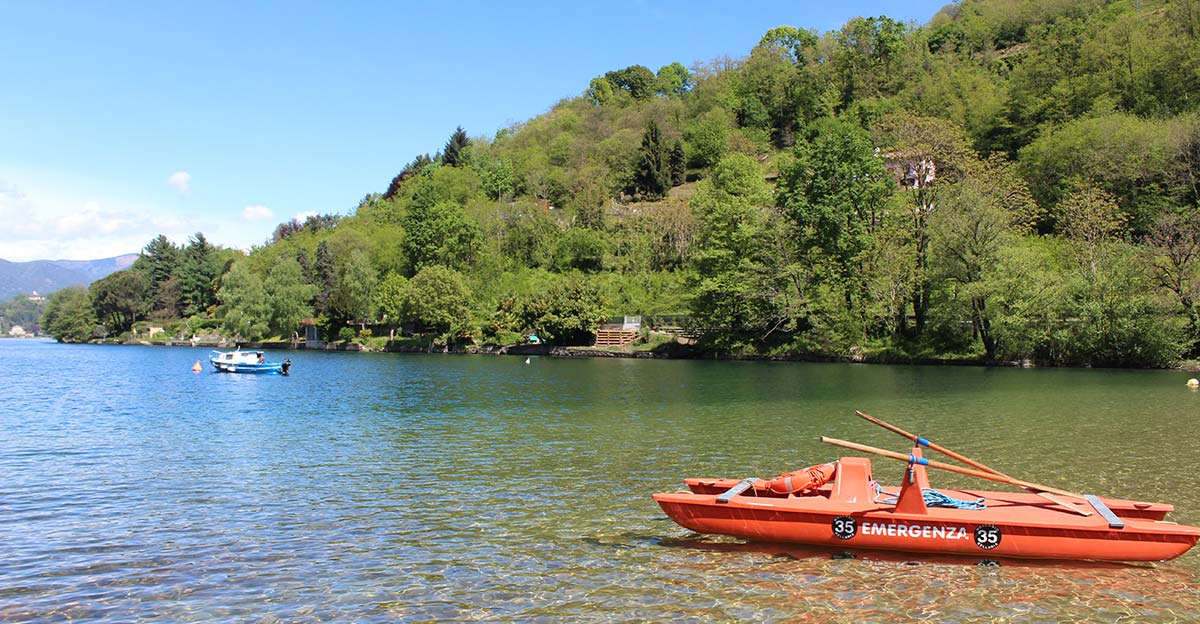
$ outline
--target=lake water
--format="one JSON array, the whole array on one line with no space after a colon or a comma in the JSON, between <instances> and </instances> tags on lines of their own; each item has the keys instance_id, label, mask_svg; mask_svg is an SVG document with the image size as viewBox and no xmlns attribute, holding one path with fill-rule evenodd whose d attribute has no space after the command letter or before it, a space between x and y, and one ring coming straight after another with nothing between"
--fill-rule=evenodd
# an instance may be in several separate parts
<instances>
[{"instance_id":1,"label":"lake water","mask_svg":"<svg viewBox=\"0 0 1200 624\"><path fill-rule=\"evenodd\" d=\"M864 553L848 559L834 553L695 536L666 519L649 495L680 488L683 476L769 476L838 457L840 450L815 441L820 434L903 451L903 440L852 415L861 409L1028 480L1069 489L1175 503L1174 521L1200 525L1200 453L1196 452L1200 394L1184 387L1189 373L1163 371L1043 370L782 363L532 358L305 352L268 354L294 361L290 377L190 372L204 349L57 345L50 341L0 341L0 621L648 621L1098 621L1200 621L1200 549L1171 562L1147 566L1013 563L991 568L972 561ZM897 483L904 465L879 458L874 472L886 483ZM978 485L966 478L937 473L933 485Z\"/></svg>"}]
</instances>

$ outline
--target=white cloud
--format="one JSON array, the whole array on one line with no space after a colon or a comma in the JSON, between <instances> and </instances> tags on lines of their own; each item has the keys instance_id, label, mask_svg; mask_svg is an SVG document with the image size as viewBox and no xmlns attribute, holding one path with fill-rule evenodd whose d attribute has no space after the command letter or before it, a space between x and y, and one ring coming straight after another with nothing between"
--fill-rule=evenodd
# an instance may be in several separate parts
<instances>
[{"instance_id":1,"label":"white cloud","mask_svg":"<svg viewBox=\"0 0 1200 624\"><path fill-rule=\"evenodd\" d=\"M273 229L274 212L261 205L242 206L223 200L181 201L173 188L139 189L102 178L72 172L0 166L0 258L12 261L47 259L82 260L107 258L138 251L160 233L176 244L184 244L190 235L201 231L214 245L243 249L269 241Z\"/></svg>"},{"instance_id":2,"label":"white cloud","mask_svg":"<svg viewBox=\"0 0 1200 624\"><path fill-rule=\"evenodd\" d=\"M47 259L65 259L80 260L106 258L138 251L160 233L177 243L185 242L189 234L204 229L199 221L167 212L159 206L109 194L84 180L72 179L51 182L7 179L0 173L0 254L0 258L12 261Z\"/></svg>"},{"instance_id":3,"label":"white cloud","mask_svg":"<svg viewBox=\"0 0 1200 624\"><path fill-rule=\"evenodd\" d=\"M42 229L40 223L29 218L36 213L33 203L24 191L16 186L0 178L0 223L4 223L2 229L7 231L8 237L26 237L39 235Z\"/></svg>"},{"instance_id":4,"label":"white cloud","mask_svg":"<svg viewBox=\"0 0 1200 624\"><path fill-rule=\"evenodd\" d=\"M168 177L166 183L177 190L180 194L188 194L190 191L190 181L192 177L187 171L177 171Z\"/></svg>"},{"instance_id":5,"label":"white cloud","mask_svg":"<svg viewBox=\"0 0 1200 624\"><path fill-rule=\"evenodd\" d=\"M274 216L273 212L267 207L260 205L249 205L244 208L242 212L242 216L244 220L252 222L262 221L270 219Z\"/></svg>"},{"instance_id":6,"label":"white cloud","mask_svg":"<svg viewBox=\"0 0 1200 624\"><path fill-rule=\"evenodd\" d=\"M136 225L129 216L116 211L104 210L96 200L88 200L80 210L69 213L56 218L53 223L53 230L59 237L78 237L96 233L105 234L112 234Z\"/></svg>"},{"instance_id":7,"label":"white cloud","mask_svg":"<svg viewBox=\"0 0 1200 624\"><path fill-rule=\"evenodd\" d=\"M317 216L317 213L313 211L304 211L297 214L292 218L301 223L304 223L309 217L313 217Z\"/></svg>"}]
</instances>

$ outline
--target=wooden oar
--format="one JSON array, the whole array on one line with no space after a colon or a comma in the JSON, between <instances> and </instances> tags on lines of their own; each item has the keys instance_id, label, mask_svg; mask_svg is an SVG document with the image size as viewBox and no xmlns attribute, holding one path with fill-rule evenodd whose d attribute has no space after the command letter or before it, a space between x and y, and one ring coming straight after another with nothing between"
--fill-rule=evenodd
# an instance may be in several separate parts
<instances>
[{"instance_id":1,"label":"wooden oar","mask_svg":"<svg viewBox=\"0 0 1200 624\"><path fill-rule=\"evenodd\" d=\"M913 456L846 441L820 436L818 441L836 446L917 464L987 480L1003 483L1024 489L1086 499L1083 495L1055 488L996 474Z\"/></svg>"},{"instance_id":2,"label":"wooden oar","mask_svg":"<svg viewBox=\"0 0 1200 624\"><path fill-rule=\"evenodd\" d=\"M948 457L979 470L1013 480L1016 479L993 468L934 443L875 417L856 410L856 415L877 425L912 441L917 445L927 447ZM1091 516L1092 512L1075 507L1071 501L1061 498L1057 494L1036 489L1024 488L1074 513L1085 516Z\"/></svg>"},{"instance_id":3,"label":"wooden oar","mask_svg":"<svg viewBox=\"0 0 1200 624\"><path fill-rule=\"evenodd\" d=\"M957 453L939 445L931 442L920 436L911 433L875 417L856 410L856 415L912 441L917 445L927 447L950 458L982 471L1004 476L1001 472Z\"/></svg>"}]
</instances>

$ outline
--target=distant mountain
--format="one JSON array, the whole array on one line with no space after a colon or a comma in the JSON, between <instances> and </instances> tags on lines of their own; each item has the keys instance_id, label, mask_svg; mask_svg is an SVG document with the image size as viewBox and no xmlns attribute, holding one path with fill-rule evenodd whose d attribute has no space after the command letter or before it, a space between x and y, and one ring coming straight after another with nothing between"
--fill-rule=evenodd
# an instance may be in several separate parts
<instances>
[{"instance_id":1,"label":"distant mountain","mask_svg":"<svg viewBox=\"0 0 1200 624\"><path fill-rule=\"evenodd\" d=\"M11 262L0 258L0 300L9 299L19 294L28 294L35 291L42 295L46 295L62 288L75 285L88 285L116 271L129 267L137 258L139 254L127 254L116 257L96 260L77 261L73 260L42 260L23 262Z\"/></svg>"}]
</instances>

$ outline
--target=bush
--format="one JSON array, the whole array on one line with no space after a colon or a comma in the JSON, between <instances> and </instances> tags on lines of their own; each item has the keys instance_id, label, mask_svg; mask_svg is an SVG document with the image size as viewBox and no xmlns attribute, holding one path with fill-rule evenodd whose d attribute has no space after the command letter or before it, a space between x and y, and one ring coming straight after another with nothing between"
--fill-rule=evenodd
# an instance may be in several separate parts
<instances>
[{"instance_id":1,"label":"bush","mask_svg":"<svg viewBox=\"0 0 1200 624\"><path fill-rule=\"evenodd\" d=\"M603 233L594 230L579 228L572 228L561 237L556 248L552 264L554 269L559 272L567 272L573 270L577 270L585 272L596 272L604 270L604 259L608 249L608 244Z\"/></svg>"},{"instance_id":2,"label":"bush","mask_svg":"<svg viewBox=\"0 0 1200 624\"><path fill-rule=\"evenodd\" d=\"M604 303L598 289L579 275L568 275L546 290L530 295L521 303L519 318L524 327L556 345L586 345L593 341L595 328L607 317Z\"/></svg>"}]
</instances>

